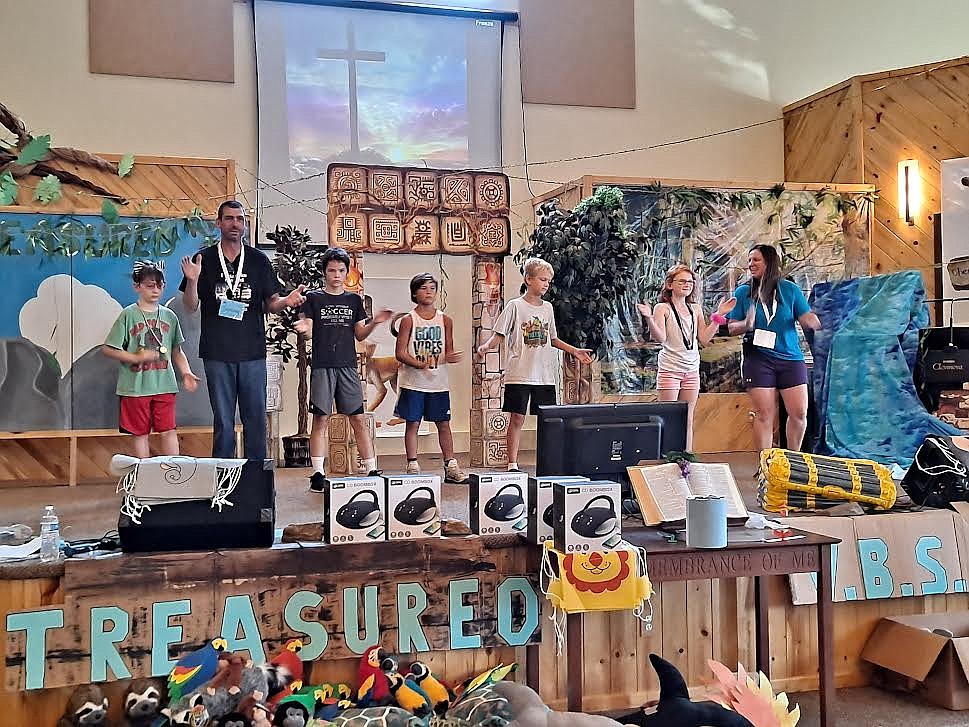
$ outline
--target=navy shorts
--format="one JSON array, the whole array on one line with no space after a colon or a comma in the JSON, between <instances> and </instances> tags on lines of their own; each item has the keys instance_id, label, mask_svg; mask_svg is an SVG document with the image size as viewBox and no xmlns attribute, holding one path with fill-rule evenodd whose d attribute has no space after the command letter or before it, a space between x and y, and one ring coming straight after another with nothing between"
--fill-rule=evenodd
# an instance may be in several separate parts
<instances>
[{"instance_id":1,"label":"navy shorts","mask_svg":"<svg viewBox=\"0 0 969 727\"><path fill-rule=\"evenodd\" d=\"M782 359L759 352L753 345L745 345L743 349L742 366L742 377L745 388L770 388L783 390L807 384L807 369L804 360L790 360Z\"/></svg>"},{"instance_id":2,"label":"navy shorts","mask_svg":"<svg viewBox=\"0 0 969 727\"><path fill-rule=\"evenodd\" d=\"M537 415L539 406L556 404L556 390L554 385L510 384L505 384L502 411L512 413Z\"/></svg>"},{"instance_id":3,"label":"navy shorts","mask_svg":"<svg viewBox=\"0 0 969 727\"><path fill-rule=\"evenodd\" d=\"M449 392L424 392L403 388L399 390L397 402L394 412L397 416L408 422L419 422L423 419L432 422L443 422L451 420Z\"/></svg>"}]
</instances>

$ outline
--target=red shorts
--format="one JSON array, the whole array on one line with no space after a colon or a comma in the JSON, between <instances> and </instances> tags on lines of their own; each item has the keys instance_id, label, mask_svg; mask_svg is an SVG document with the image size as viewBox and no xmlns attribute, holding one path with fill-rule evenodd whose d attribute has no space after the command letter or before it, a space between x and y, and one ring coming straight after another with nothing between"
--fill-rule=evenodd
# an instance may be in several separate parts
<instances>
[{"instance_id":1,"label":"red shorts","mask_svg":"<svg viewBox=\"0 0 969 727\"><path fill-rule=\"evenodd\" d=\"M135 397L122 396L120 405L119 428L121 432L137 436L143 436L153 432L163 432L175 429L175 393L170 393Z\"/></svg>"}]
</instances>

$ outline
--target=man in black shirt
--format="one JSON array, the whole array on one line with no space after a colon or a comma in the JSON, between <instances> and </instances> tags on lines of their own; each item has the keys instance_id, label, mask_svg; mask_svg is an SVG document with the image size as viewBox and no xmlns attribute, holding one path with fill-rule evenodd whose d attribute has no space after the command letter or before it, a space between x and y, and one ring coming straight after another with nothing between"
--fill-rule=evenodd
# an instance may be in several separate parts
<instances>
[{"instance_id":1,"label":"man in black shirt","mask_svg":"<svg viewBox=\"0 0 969 727\"><path fill-rule=\"evenodd\" d=\"M305 301L303 285L284 297L280 296L280 286L268 256L257 248L242 244L247 220L242 204L233 199L220 204L216 223L221 233L221 241L180 262L184 276L180 288L186 309L196 311L201 304L201 325L199 355L203 362L213 414L213 458L231 458L235 456L234 426L237 403L243 427L244 451L246 459L264 459L266 455L266 363L265 314L278 312L285 307L300 307Z\"/></svg>"}]
</instances>

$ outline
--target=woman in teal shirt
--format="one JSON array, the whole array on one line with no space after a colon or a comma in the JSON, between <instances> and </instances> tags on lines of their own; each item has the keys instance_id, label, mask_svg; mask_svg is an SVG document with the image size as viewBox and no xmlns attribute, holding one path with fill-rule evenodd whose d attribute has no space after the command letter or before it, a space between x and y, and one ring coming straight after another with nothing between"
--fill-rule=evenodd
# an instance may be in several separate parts
<instances>
[{"instance_id":1,"label":"woman in teal shirt","mask_svg":"<svg viewBox=\"0 0 969 727\"><path fill-rule=\"evenodd\" d=\"M786 430L788 449L799 450L805 433L808 403L807 370L799 344L795 323L799 322L802 328L816 330L822 327L818 317L811 311L802 291L796 284L782 278L779 256L774 246L759 244L750 248L748 255L749 282L739 286L735 292L736 306L728 315L728 331L734 335L744 333L742 377L755 413L753 424L755 443L759 450L773 447L773 431L778 409L777 396L779 391L788 415Z\"/></svg>"}]
</instances>

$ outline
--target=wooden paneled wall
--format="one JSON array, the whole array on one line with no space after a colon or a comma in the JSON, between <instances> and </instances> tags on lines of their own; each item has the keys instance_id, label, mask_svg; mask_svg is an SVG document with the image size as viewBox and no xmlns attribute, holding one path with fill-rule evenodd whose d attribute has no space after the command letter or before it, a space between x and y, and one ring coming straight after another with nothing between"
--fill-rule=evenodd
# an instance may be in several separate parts
<instances>
[{"instance_id":1,"label":"wooden paneled wall","mask_svg":"<svg viewBox=\"0 0 969 727\"><path fill-rule=\"evenodd\" d=\"M797 181L874 184L881 194L874 208L871 235L871 273L881 273L904 269L920 269L931 298L936 292L934 217L941 209L940 160L969 156L969 56L933 64L855 77L784 108L785 179ZM921 211L911 227L899 218L897 195L897 164L906 159L918 159L923 194Z\"/></svg>"}]
</instances>

